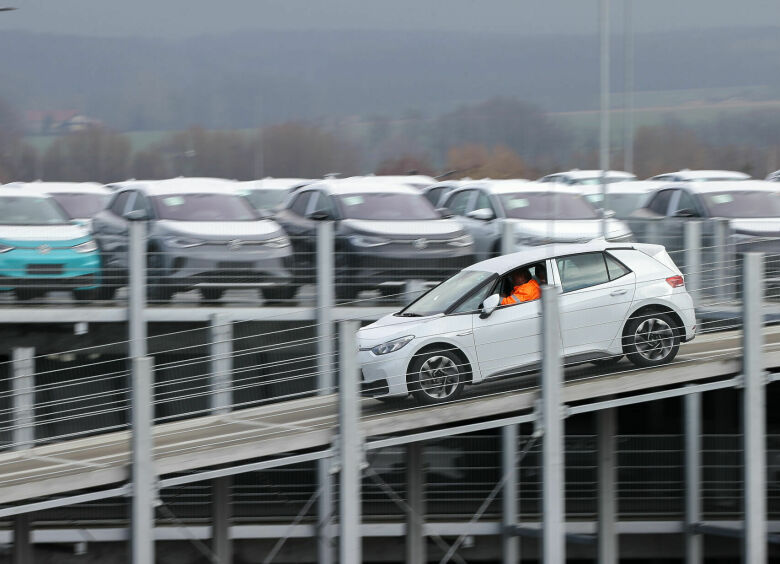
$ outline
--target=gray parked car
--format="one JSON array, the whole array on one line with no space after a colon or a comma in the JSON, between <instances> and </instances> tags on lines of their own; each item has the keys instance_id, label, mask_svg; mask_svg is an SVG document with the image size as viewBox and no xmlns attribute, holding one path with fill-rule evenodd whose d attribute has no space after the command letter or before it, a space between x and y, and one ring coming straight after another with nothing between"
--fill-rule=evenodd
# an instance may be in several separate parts
<instances>
[{"instance_id":1,"label":"gray parked car","mask_svg":"<svg viewBox=\"0 0 780 564\"><path fill-rule=\"evenodd\" d=\"M246 197L253 206L258 210L272 214L282 208L289 195L293 193L297 190L315 181L314 180L297 178L265 178L260 180L240 182L237 185L238 193Z\"/></svg>"},{"instance_id":2,"label":"gray parked car","mask_svg":"<svg viewBox=\"0 0 780 564\"><path fill-rule=\"evenodd\" d=\"M601 237L605 222L607 229L607 239L615 242L632 240L632 234L624 222L613 218L606 218L581 195L580 187L572 187L559 184L512 180L491 180L473 182L451 192L444 203L474 238L476 255L481 260L500 254L504 220L513 225L515 249L519 251L528 247L557 242L585 242Z\"/></svg>"},{"instance_id":3,"label":"gray parked car","mask_svg":"<svg viewBox=\"0 0 780 564\"><path fill-rule=\"evenodd\" d=\"M112 185L115 192L107 208L93 218L93 231L102 252L106 281L115 290L126 281L128 264L128 214L136 211L148 216L147 267L149 298L168 301L175 292L197 287L206 300L218 300L226 289L240 287L261 288L264 298L273 301L291 298L295 290L291 283L292 248L289 239L277 223L268 219L260 219L256 211L245 198L236 193L234 181L206 178L178 178L158 181L130 181Z\"/></svg>"}]
</instances>

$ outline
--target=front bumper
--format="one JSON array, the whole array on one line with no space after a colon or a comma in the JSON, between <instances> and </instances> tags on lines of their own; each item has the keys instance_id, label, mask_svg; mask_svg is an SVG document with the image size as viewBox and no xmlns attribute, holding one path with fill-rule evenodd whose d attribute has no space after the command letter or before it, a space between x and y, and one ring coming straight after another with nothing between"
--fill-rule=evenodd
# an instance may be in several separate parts
<instances>
[{"instance_id":1,"label":"front bumper","mask_svg":"<svg viewBox=\"0 0 780 564\"><path fill-rule=\"evenodd\" d=\"M406 374L411 358L411 354L404 349L385 355L377 356L367 350L361 350L358 354L358 362L361 369L361 389L363 394L372 397L406 397L409 392L406 380Z\"/></svg>"},{"instance_id":2,"label":"front bumper","mask_svg":"<svg viewBox=\"0 0 780 564\"><path fill-rule=\"evenodd\" d=\"M101 283L100 266L100 258L97 252L87 253L79 253L71 249L59 249L55 248L45 255L34 249L14 249L0 255L0 290L12 290L18 288L36 288L41 290L64 289L90 289L98 287Z\"/></svg>"},{"instance_id":3,"label":"front bumper","mask_svg":"<svg viewBox=\"0 0 780 564\"><path fill-rule=\"evenodd\" d=\"M194 285L200 283L228 286L246 284L267 284L286 285L292 282L291 268L292 258L291 247L280 249L268 249L261 251L230 252L223 248L214 250L208 249L181 249L169 250L163 253L164 265L163 278L174 284L180 281L186 285Z\"/></svg>"}]
</instances>

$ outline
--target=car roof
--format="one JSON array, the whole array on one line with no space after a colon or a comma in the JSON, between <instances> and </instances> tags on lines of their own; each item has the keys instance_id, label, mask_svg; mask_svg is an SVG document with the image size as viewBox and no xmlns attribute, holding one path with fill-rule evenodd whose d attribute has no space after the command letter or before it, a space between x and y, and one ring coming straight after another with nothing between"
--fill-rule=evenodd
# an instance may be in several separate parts
<instances>
[{"instance_id":1,"label":"car roof","mask_svg":"<svg viewBox=\"0 0 780 564\"><path fill-rule=\"evenodd\" d=\"M509 179L507 180L492 180L472 181L464 184L458 188L458 191L468 188L483 188L493 194L506 194L522 192L543 192L548 193L555 192L559 193L582 194L581 187L570 186L565 184L553 182L548 182L544 183L536 181Z\"/></svg>"},{"instance_id":2,"label":"car roof","mask_svg":"<svg viewBox=\"0 0 780 564\"><path fill-rule=\"evenodd\" d=\"M572 170L555 173L545 176L558 175L564 175L573 179L577 179L599 177L603 174L601 170L588 170L572 169ZM611 177L623 177L628 179L637 177L633 174L628 172L616 170L606 170L606 176Z\"/></svg>"},{"instance_id":3,"label":"car roof","mask_svg":"<svg viewBox=\"0 0 780 564\"><path fill-rule=\"evenodd\" d=\"M651 180L639 180L637 181L617 182L607 184L607 194L643 194L652 192L670 184L669 181ZM599 183L594 185L584 185L578 187L583 194L600 194L602 187Z\"/></svg>"},{"instance_id":4,"label":"car roof","mask_svg":"<svg viewBox=\"0 0 780 564\"><path fill-rule=\"evenodd\" d=\"M268 177L262 179L247 181L237 182L237 187L245 189L282 190L288 190L292 188L310 184L315 181L311 179L297 178L276 178Z\"/></svg>"},{"instance_id":5,"label":"car roof","mask_svg":"<svg viewBox=\"0 0 780 564\"><path fill-rule=\"evenodd\" d=\"M757 191L755 190L778 192L778 188L776 184L762 180L747 180L743 181L709 181L695 182L673 183L666 183L665 187L686 188L697 193L703 193L733 191Z\"/></svg>"},{"instance_id":6,"label":"car roof","mask_svg":"<svg viewBox=\"0 0 780 564\"><path fill-rule=\"evenodd\" d=\"M334 195L377 192L388 193L411 194L421 195L420 191L406 184L391 182L387 180L379 180L375 177L365 176L367 177L353 177L342 179L329 179L311 184L302 189L302 191L308 189L323 189Z\"/></svg>"},{"instance_id":7,"label":"car roof","mask_svg":"<svg viewBox=\"0 0 780 564\"><path fill-rule=\"evenodd\" d=\"M107 195L112 192L101 184L92 182L55 182L37 181L35 182L17 182L5 186L47 194L56 193L70 193L99 194Z\"/></svg>"},{"instance_id":8,"label":"car roof","mask_svg":"<svg viewBox=\"0 0 780 564\"><path fill-rule=\"evenodd\" d=\"M51 196L45 193L26 189L25 188L13 185L5 185L0 192L0 197L19 197L42 198L51 198Z\"/></svg>"},{"instance_id":9,"label":"car roof","mask_svg":"<svg viewBox=\"0 0 780 564\"><path fill-rule=\"evenodd\" d=\"M620 249L633 248L631 244L623 245L608 242L602 238L583 243L566 243L542 245L518 252L499 256L474 264L463 270L469 270L493 272L498 274L502 274L522 264L526 264L553 258L558 256L592 252L598 252L610 249Z\"/></svg>"},{"instance_id":10,"label":"car roof","mask_svg":"<svg viewBox=\"0 0 780 564\"><path fill-rule=\"evenodd\" d=\"M727 180L735 180L742 179L747 180L751 178L748 174L737 171L719 170L691 170L683 169L683 170L656 175L649 180L658 177L656 176L674 175L683 180L692 180L713 178Z\"/></svg>"},{"instance_id":11,"label":"car roof","mask_svg":"<svg viewBox=\"0 0 780 564\"><path fill-rule=\"evenodd\" d=\"M198 178L181 177L163 180L129 181L110 184L121 191L132 189L141 190L149 195L183 194L198 193L234 193L237 183L236 181L216 178Z\"/></svg>"},{"instance_id":12,"label":"car roof","mask_svg":"<svg viewBox=\"0 0 780 564\"><path fill-rule=\"evenodd\" d=\"M436 183L436 179L430 176L424 175L365 175L345 178L345 180L356 178L370 178L385 182L404 184L410 184L415 186L424 187Z\"/></svg>"}]
</instances>

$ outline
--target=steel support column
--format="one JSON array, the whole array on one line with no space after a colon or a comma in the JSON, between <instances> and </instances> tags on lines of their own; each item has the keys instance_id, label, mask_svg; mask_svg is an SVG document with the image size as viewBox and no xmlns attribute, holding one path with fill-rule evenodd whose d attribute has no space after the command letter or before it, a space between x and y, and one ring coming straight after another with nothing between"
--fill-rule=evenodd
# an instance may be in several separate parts
<instances>
[{"instance_id":1,"label":"steel support column","mask_svg":"<svg viewBox=\"0 0 780 564\"><path fill-rule=\"evenodd\" d=\"M685 266L685 286L694 301L694 304L698 305L702 299L701 290L702 286L701 282L702 266L701 256L702 244L702 223L698 220L687 220L684 226Z\"/></svg>"},{"instance_id":2,"label":"steel support column","mask_svg":"<svg viewBox=\"0 0 780 564\"><path fill-rule=\"evenodd\" d=\"M356 335L360 323L354 321L345 321L340 324L340 349L339 422L340 452L339 539L339 563L344 564L358 564L362 563L360 530L361 518L361 500L360 496L361 482L362 449L359 425L360 405L358 369L356 361L357 342Z\"/></svg>"},{"instance_id":3,"label":"steel support column","mask_svg":"<svg viewBox=\"0 0 780 564\"><path fill-rule=\"evenodd\" d=\"M132 358L131 385L132 403L132 432L131 436L132 450L132 469L131 473L132 483L131 549L132 564L153 564L155 560L154 543L154 518L156 499L154 462L152 453L153 445L152 433L153 413L153 359L149 357Z\"/></svg>"},{"instance_id":4,"label":"steel support column","mask_svg":"<svg viewBox=\"0 0 780 564\"><path fill-rule=\"evenodd\" d=\"M544 564L563 564L565 560L564 493L564 455L563 424L561 400L562 369L559 312L559 290L552 286L545 286L542 291L542 359L541 388L543 431L543 531L542 554Z\"/></svg>"},{"instance_id":5,"label":"steel support column","mask_svg":"<svg viewBox=\"0 0 780 564\"><path fill-rule=\"evenodd\" d=\"M13 539L14 543L13 547L12 564L34 564L33 546L31 542L31 536L30 517L28 513L21 515L17 515L13 520Z\"/></svg>"},{"instance_id":6,"label":"steel support column","mask_svg":"<svg viewBox=\"0 0 780 564\"><path fill-rule=\"evenodd\" d=\"M598 564L617 564L619 552L618 536L616 530L617 515L616 458L615 440L617 428L616 421L616 408L597 411L598 443Z\"/></svg>"},{"instance_id":7,"label":"steel support column","mask_svg":"<svg viewBox=\"0 0 780 564\"><path fill-rule=\"evenodd\" d=\"M424 564L426 560L426 549L424 532L425 510L425 504L423 451L424 447L422 442L414 442L406 446L406 473L407 493L406 526L406 562L410 564Z\"/></svg>"},{"instance_id":8,"label":"steel support column","mask_svg":"<svg viewBox=\"0 0 780 564\"><path fill-rule=\"evenodd\" d=\"M335 389L335 380L333 367L335 355L334 350L335 333L332 312L334 304L335 279L334 260L334 235L333 222L322 221L317 224L317 248L316 263L317 269L316 294L317 348L317 394L322 395L333 393ZM334 512L333 491L333 476L331 472L331 461L327 459L317 460L318 487L320 492L317 504L318 518L318 564L334 564L334 545L332 521Z\"/></svg>"},{"instance_id":9,"label":"steel support column","mask_svg":"<svg viewBox=\"0 0 780 564\"><path fill-rule=\"evenodd\" d=\"M499 223L501 230L500 250L502 255L508 254L516 252L515 231L513 222L504 219Z\"/></svg>"},{"instance_id":10,"label":"steel support column","mask_svg":"<svg viewBox=\"0 0 780 564\"><path fill-rule=\"evenodd\" d=\"M231 493L232 477L223 477L212 480L212 549L215 559L214 564L233 564L233 553L232 540L230 536L230 522L232 515L232 504Z\"/></svg>"},{"instance_id":11,"label":"steel support column","mask_svg":"<svg viewBox=\"0 0 780 564\"><path fill-rule=\"evenodd\" d=\"M610 0L600 0L599 5L600 58L600 132L599 165L601 172L601 189L603 210L607 211L608 197L606 175L610 165L610 86ZM608 234L608 218L603 214L602 219L602 236L606 238Z\"/></svg>"},{"instance_id":12,"label":"steel support column","mask_svg":"<svg viewBox=\"0 0 780 564\"><path fill-rule=\"evenodd\" d=\"M686 564L701 564L703 556L702 535L695 530L701 520L701 393L688 393L684 398L685 426L685 480Z\"/></svg>"},{"instance_id":13,"label":"steel support column","mask_svg":"<svg viewBox=\"0 0 780 564\"><path fill-rule=\"evenodd\" d=\"M129 351L130 358L144 357L147 353L147 329L144 317L144 311L146 307L146 230L146 221L128 217L129 221L128 296Z\"/></svg>"},{"instance_id":14,"label":"steel support column","mask_svg":"<svg viewBox=\"0 0 780 564\"><path fill-rule=\"evenodd\" d=\"M733 297L732 291L734 278L734 257L731 252L730 243L730 220L726 218L715 218L713 220L714 237L713 241L714 253L714 282L705 284L708 286L714 286L718 304L722 304L727 300L731 300Z\"/></svg>"},{"instance_id":15,"label":"steel support column","mask_svg":"<svg viewBox=\"0 0 780 564\"><path fill-rule=\"evenodd\" d=\"M35 349L31 347L17 347L12 350L12 376L11 380L12 402L12 421L13 429L11 441L13 450L24 450L32 447L35 439L34 415L35 403ZM13 564L33 564L33 552L30 536L30 515L24 514L15 516L13 520L14 532L13 557Z\"/></svg>"},{"instance_id":16,"label":"steel support column","mask_svg":"<svg viewBox=\"0 0 780 564\"><path fill-rule=\"evenodd\" d=\"M764 340L762 331L763 271L763 255L759 253L745 253L743 268L743 354L744 388L743 396L744 470L744 520L743 563L748 564L761 564L767 562L766 484L765 375L763 370L762 349Z\"/></svg>"},{"instance_id":17,"label":"steel support column","mask_svg":"<svg viewBox=\"0 0 780 564\"><path fill-rule=\"evenodd\" d=\"M502 447L501 451L502 459L502 472L505 477L503 489L502 510L502 564L516 564L519 560L519 537L512 532L519 522L518 511L518 479L517 462L518 440L518 424L502 426Z\"/></svg>"},{"instance_id":18,"label":"steel support column","mask_svg":"<svg viewBox=\"0 0 780 564\"><path fill-rule=\"evenodd\" d=\"M232 392L233 352L232 348L233 340L233 328L231 318L222 312L211 316L210 323L210 350L211 364L210 401L211 413L220 414L229 412L233 403Z\"/></svg>"}]
</instances>

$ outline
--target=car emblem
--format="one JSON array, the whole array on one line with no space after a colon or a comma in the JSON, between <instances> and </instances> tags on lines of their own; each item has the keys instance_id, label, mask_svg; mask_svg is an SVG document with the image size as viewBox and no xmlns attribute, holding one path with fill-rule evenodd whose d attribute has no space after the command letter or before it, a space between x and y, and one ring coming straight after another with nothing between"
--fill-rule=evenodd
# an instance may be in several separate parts
<instances>
[{"instance_id":1,"label":"car emblem","mask_svg":"<svg viewBox=\"0 0 780 564\"><path fill-rule=\"evenodd\" d=\"M237 240L233 240L229 241L228 245L228 249L231 251L236 251L240 250L242 245L242 241L235 239Z\"/></svg>"},{"instance_id":2,"label":"car emblem","mask_svg":"<svg viewBox=\"0 0 780 564\"><path fill-rule=\"evenodd\" d=\"M38 247L37 250L40 254L47 254L51 251L51 247L45 244Z\"/></svg>"},{"instance_id":3,"label":"car emblem","mask_svg":"<svg viewBox=\"0 0 780 564\"><path fill-rule=\"evenodd\" d=\"M414 240L412 244L415 249L420 250L426 249L428 245L428 241L423 238L418 239Z\"/></svg>"}]
</instances>

